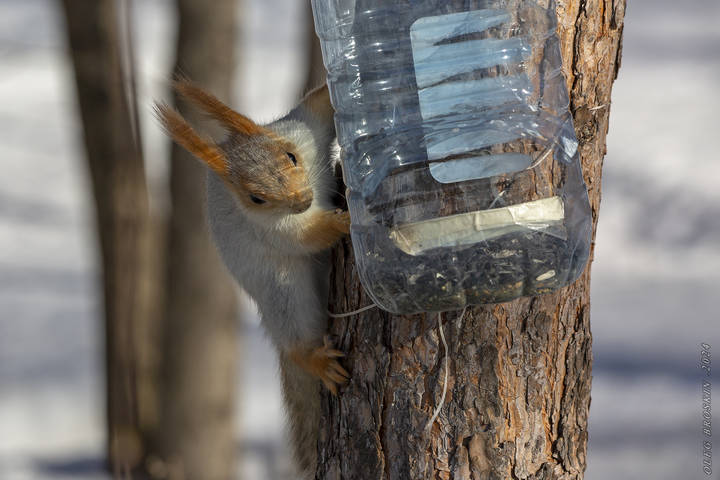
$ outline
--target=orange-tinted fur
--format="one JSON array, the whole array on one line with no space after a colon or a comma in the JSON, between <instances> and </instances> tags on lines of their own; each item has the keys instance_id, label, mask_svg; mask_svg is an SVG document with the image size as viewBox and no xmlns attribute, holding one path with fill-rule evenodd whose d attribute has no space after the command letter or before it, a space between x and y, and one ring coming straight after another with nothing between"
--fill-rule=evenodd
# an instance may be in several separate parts
<instances>
[{"instance_id":1,"label":"orange-tinted fur","mask_svg":"<svg viewBox=\"0 0 720 480\"><path fill-rule=\"evenodd\" d=\"M210 139L202 137L193 129L177 111L166 105L159 103L156 107L156 112L166 131L178 144L197 157L202 160L214 171L222 177L226 177L228 167L226 159L223 153Z\"/></svg>"},{"instance_id":2,"label":"orange-tinted fur","mask_svg":"<svg viewBox=\"0 0 720 480\"><path fill-rule=\"evenodd\" d=\"M323 345L312 349L306 348L298 348L289 352L288 357L299 366L309 373L321 379L323 383L329 391L335 395L337 394L337 385L346 382L349 377L348 372L338 363L337 358L344 357L343 353L332 348L327 337L325 337Z\"/></svg>"},{"instance_id":3,"label":"orange-tinted fur","mask_svg":"<svg viewBox=\"0 0 720 480\"><path fill-rule=\"evenodd\" d=\"M275 211L284 206L288 210L295 213L300 213L312 202L313 196L302 156L293 144L280 138L273 133L274 138L266 134L249 135L234 135L223 145L229 160L229 167L227 181L237 194L237 198L249 208L256 210ZM262 150L266 156L263 162L241 158L253 148ZM250 205L248 194L255 194L267 202L261 205ZM288 151L294 152L298 166L293 165L287 156Z\"/></svg>"},{"instance_id":4,"label":"orange-tinted fur","mask_svg":"<svg viewBox=\"0 0 720 480\"><path fill-rule=\"evenodd\" d=\"M348 212L341 212L327 211L325 212L319 212L312 216L300 233L298 240L304 245L313 251L320 251L328 248L335 244L338 240L349 233L350 220Z\"/></svg>"},{"instance_id":5,"label":"orange-tinted fur","mask_svg":"<svg viewBox=\"0 0 720 480\"><path fill-rule=\"evenodd\" d=\"M231 109L214 96L206 92L192 83L184 79L175 81L173 85L177 92L185 98L204 110L220 123L238 133L250 136L255 135L271 133L248 118Z\"/></svg>"}]
</instances>

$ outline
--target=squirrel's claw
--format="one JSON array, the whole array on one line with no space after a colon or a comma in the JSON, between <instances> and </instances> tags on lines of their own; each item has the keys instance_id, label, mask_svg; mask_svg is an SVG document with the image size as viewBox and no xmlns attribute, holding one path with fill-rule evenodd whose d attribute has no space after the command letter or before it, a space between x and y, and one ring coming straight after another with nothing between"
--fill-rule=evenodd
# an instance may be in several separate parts
<instances>
[{"instance_id":1,"label":"squirrel's claw","mask_svg":"<svg viewBox=\"0 0 720 480\"><path fill-rule=\"evenodd\" d=\"M345 356L342 352L333 348L327 336L324 339L323 345L311 350L296 350L289 355L295 363L312 375L320 379L328 390L335 395L337 394L337 386L346 383L350 376L348 372L341 366L337 358Z\"/></svg>"}]
</instances>

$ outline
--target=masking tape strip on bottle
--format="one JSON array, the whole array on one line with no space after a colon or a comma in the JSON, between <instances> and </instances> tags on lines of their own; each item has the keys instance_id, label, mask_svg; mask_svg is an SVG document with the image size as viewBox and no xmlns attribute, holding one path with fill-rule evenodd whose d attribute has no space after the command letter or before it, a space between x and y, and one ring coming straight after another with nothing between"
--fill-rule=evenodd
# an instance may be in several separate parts
<instances>
[{"instance_id":1,"label":"masking tape strip on bottle","mask_svg":"<svg viewBox=\"0 0 720 480\"><path fill-rule=\"evenodd\" d=\"M397 247L407 254L418 255L433 248L463 246L489 240L512 232L530 229L541 230L563 223L564 217L564 207L562 199L558 196L505 207L459 214L396 226L390 232L390 238Z\"/></svg>"}]
</instances>

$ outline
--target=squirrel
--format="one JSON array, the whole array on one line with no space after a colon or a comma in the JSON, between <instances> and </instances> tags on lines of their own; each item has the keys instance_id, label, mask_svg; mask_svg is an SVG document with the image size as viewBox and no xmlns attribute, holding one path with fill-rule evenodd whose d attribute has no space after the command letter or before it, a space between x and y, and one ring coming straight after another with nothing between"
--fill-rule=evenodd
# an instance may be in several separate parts
<instances>
[{"instance_id":1,"label":"squirrel","mask_svg":"<svg viewBox=\"0 0 720 480\"><path fill-rule=\"evenodd\" d=\"M333 207L332 198L336 182L331 163L331 152L335 134L332 108L326 85L311 91L289 114L267 125L259 125L237 112L186 79L174 81L174 87L180 96L194 104L225 127L228 133L227 139L219 144L197 133L176 110L164 104L156 104L156 113L166 132L173 140L203 162L209 168L207 207L210 230L225 265L240 285L256 302L264 329L278 353L284 402L286 407L294 456L302 475L314 475L317 439L320 417L320 380L333 394L350 376L337 360L344 355L332 347L325 333L327 325L327 293L329 289L329 248L349 231L350 218L348 212Z\"/></svg>"}]
</instances>

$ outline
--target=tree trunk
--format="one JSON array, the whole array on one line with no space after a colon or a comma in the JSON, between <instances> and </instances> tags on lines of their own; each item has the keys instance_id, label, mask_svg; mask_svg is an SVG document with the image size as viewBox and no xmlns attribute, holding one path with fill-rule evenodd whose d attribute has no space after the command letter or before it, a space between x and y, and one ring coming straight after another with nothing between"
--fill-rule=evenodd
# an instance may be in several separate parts
<instances>
[{"instance_id":1,"label":"tree trunk","mask_svg":"<svg viewBox=\"0 0 720 480\"><path fill-rule=\"evenodd\" d=\"M307 41L307 45L306 49L308 70L305 83L303 94L308 92L318 86L325 83L327 74L323 61L321 47L319 39L315 32L315 28L310 0L306 0L305 5L307 31L306 35Z\"/></svg>"},{"instance_id":2,"label":"tree trunk","mask_svg":"<svg viewBox=\"0 0 720 480\"><path fill-rule=\"evenodd\" d=\"M205 218L206 172L202 164L173 143L170 175L171 211L169 220L167 257L167 297L164 336L163 391L161 397L161 425L157 448L166 465L169 479L226 480L233 477L236 461L234 419L237 357L238 301L235 287L222 264L209 235ZM235 64L237 0L217 0L210 3L199 0L177 0L179 19L177 46L176 70L221 98L229 99ZM202 131L212 131L212 126L195 110L186 110L183 105L178 105L184 116Z\"/></svg>"},{"instance_id":3,"label":"tree trunk","mask_svg":"<svg viewBox=\"0 0 720 480\"><path fill-rule=\"evenodd\" d=\"M441 315L450 351L447 396L439 418L428 432L424 429L443 393L445 353L439 340L436 315L392 316L377 309L346 319L334 321L331 329L346 357L345 364L353 377L337 398L324 394L323 419L318 447L317 479L582 479L586 465L587 432L592 363L589 312L590 270L589 265L578 282L553 294L500 304L470 307L460 324L458 311ZM601 174L608 124L611 87L619 69L625 0L558 0L559 33L584 174L589 193L595 230L600 199ZM371 303L359 282L348 240L334 250L330 308L337 312L351 311Z\"/></svg>"},{"instance_id":4,"label":"tree trunk","mask_svg":"<svg viewBox=\"0 0 720 480\"><path fill-rule=\"evenodd\" d=\"M135 114L134 95L127 87L133 83L125 80L133 75L126 67L128 51L123 52L118 26L117 3L113 0L64 0L63 4L74 67L87 156L96 206L97 225L101 247L105 314L108 449L108 457L116 473L133 470L142 459L143 449L137 383L139 373L136 346L137 332L153 321L151 311L152 295L152 262L148 262L150 245L150 222L144 168Z\"/></svg>"}]
</instances>

